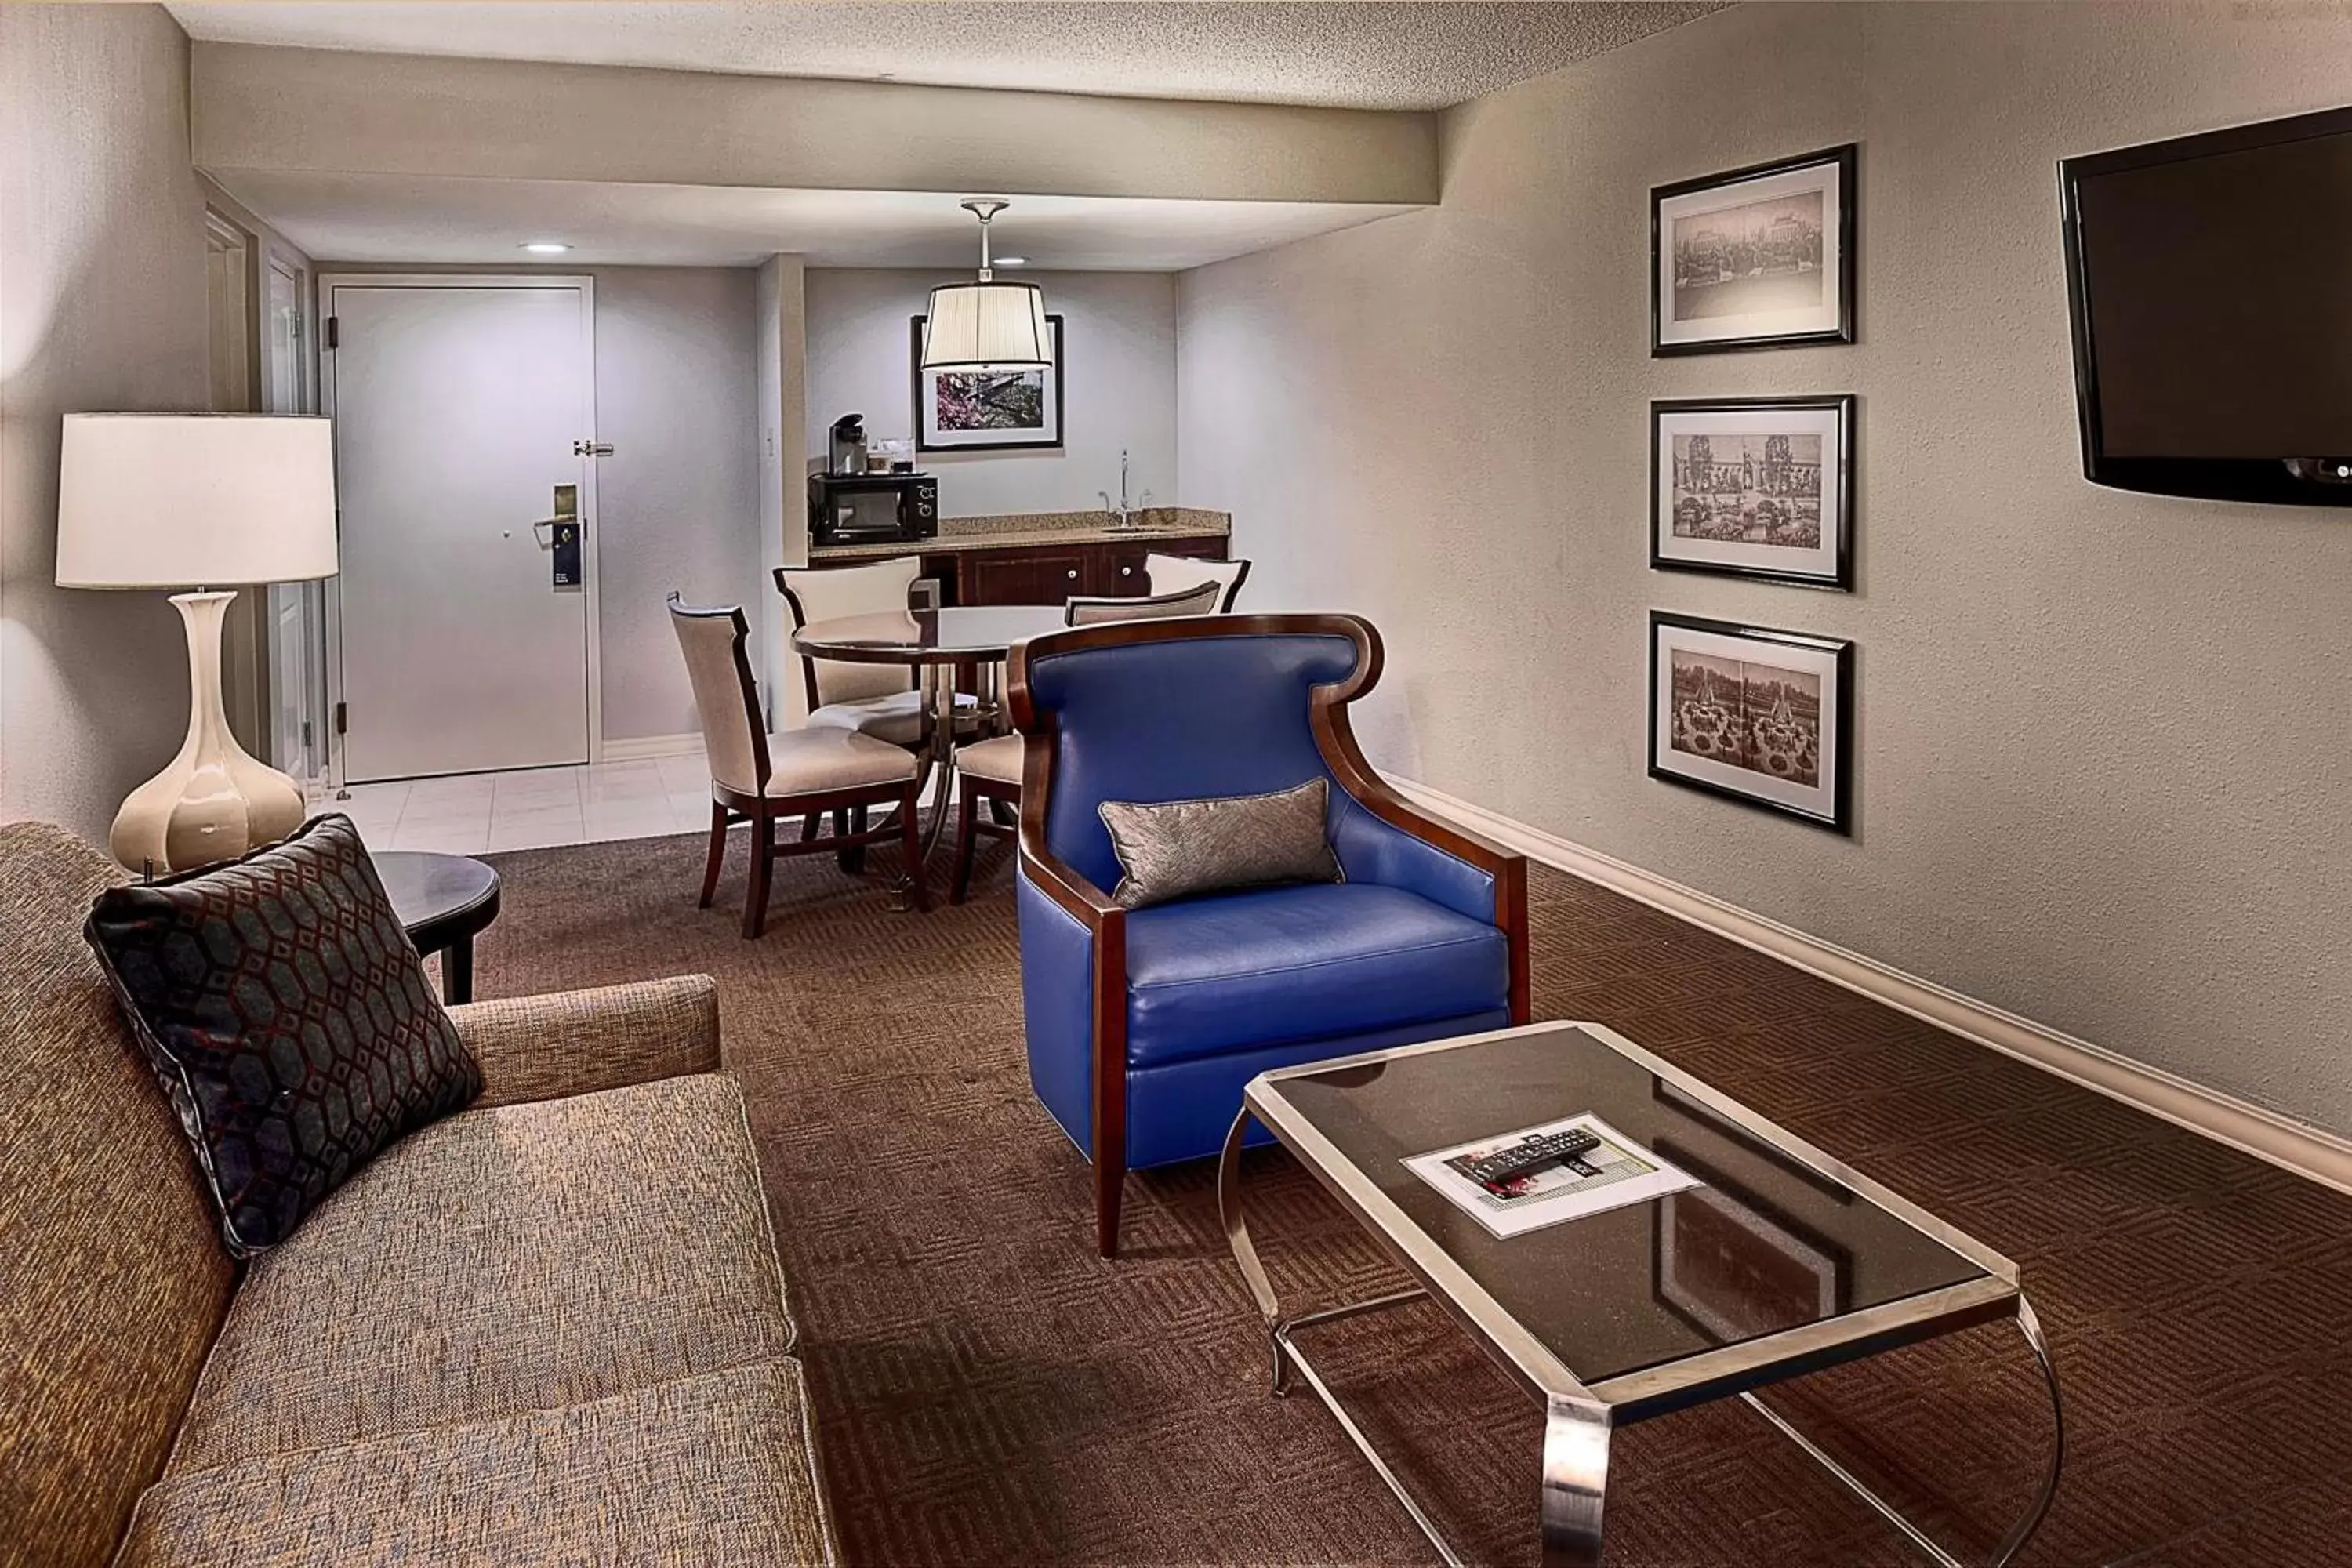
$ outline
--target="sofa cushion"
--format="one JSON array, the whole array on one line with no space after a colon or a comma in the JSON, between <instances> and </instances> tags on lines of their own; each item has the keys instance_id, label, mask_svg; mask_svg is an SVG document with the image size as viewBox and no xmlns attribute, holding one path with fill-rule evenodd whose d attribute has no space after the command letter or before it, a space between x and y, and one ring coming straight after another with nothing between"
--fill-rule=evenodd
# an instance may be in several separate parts
<instances>
[{"instance_id":1,"label":"sofa cushion","mask_svg":"<svg viewBox=\"0 0 2352 1568\"><path fill-rule=\"evenodd\" d=\"M431 1126L386 1153L324 1204L295 1236L252 1265L197 1389L168 1472L572 1404L788 1353L793 1338L741 1100L731 1079L700 1074L568 1099L474 1110Z\"/></svg>"},{"instance_id":2,"label":"sofa cushion","mask_svg":"<svg viewBox=\"0 0 2352 1568\"><path fill-rule=\"evenodd\" d=\"M1507 1003L1508 947L1503 931L1397 888L1359 883L1294 886L1192 900L1135 911L1127 916L1128 1058L1138 1067L1479 1012Z\"/></svg>"},{"instance_id":3,"label":"sofa cushion","mask_svg":"<svg viewBox=\"0 0 2352 1568\"><path fill-rule=\"evenodd\" d=\"M177 1111L221 1216L221 1237L231 1255L244 1259L283 1241L326 1196L404 1133L466 1107L481 1090L480 1074L432 992L422 964L350 819L330 815L240 859L156 882L110 889L92 903L86 931L113 981L165 1094Z\"/></svg>"},{"instance_id":4,"label":"sofa cushion","mask_svg":"<svg viewBox=\"0 0 2352 1568\"><path fill-rule=\"evenodd\" d=\"M363 1564L518 1563L577 1564L832 1563L837 1556L814 1468L808 1405L801 1368L790 1359L775 1359L644 1387L585 1403L353 1444L255 1458L159 1483L142 1498L117 1568L235 1563L277 1568L351 1568Z\"/></svg>"},{"instance_id":5,"label":"sofa cushion","mask_svg":"<svg viewBox=\"0 0 2352 1568\"><path fill-rule=\"evenodd\" d=\"M48 1568L97 1568L110 1560L141 1489L161 1473L173 1434L231 1300L235 1268L213 1237L215 1219L172 1111L160 1094L80 929L92 898L127 875L102 854L61 828L26 822L0 825L0 1563L26 1555Z\"/></svg>"}]
</instances>

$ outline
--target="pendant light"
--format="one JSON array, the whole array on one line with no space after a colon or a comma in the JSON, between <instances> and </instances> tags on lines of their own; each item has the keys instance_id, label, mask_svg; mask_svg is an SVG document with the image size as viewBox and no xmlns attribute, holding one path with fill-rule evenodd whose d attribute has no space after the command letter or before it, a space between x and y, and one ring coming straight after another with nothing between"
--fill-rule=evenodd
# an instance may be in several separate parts
<instances>
[{"instance_id":1,"label":"pendant light","mask_svg":"<svg viewBox=\"0 0 2352 1568\"><path fill-rule=\"evenodd\" d=\"M977 216L981 226L981 263L976 282L937 287L931 290L920 362L922 369L987 370L1051 368L1053 345L1040 288L1034 283L995 280L991 264L989 223L1011 204L999 198L974 198L959 204Z\"/></svg>"}]
</instances>

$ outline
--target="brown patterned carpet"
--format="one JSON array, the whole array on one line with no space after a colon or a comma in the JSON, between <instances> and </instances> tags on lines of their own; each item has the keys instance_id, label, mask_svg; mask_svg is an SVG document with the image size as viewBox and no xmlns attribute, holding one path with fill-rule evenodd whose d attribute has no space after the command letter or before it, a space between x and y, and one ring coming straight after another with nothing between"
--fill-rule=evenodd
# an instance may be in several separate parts
<instances>
[{"instance_id":1,"label":"brown patterned carpet","mask_svg":"<svg viewBox=\"0 0 2352 1568\"><path fill-rule=\"evenodd\" d=\"M1312 1395L1269 1399L1259 1327L1221 1239L1206 1167L1129 1179L1127 1258L1094 1257L1086 1169L1029 1094L1022 1053L1014 920L1002 849L973 904L903 917L821 859L781 863L768 936L740 941L740 850L712 911L695 910L700 847L677 837L501 856L505 913L483 941L479 984L488 996L698 970L720 978L728 1059L747 1089L821 1415L824 1468L856 1564L1428 1563L1428 1549ZM2055 1508L2021 1563L2172 1568L2352 1562L2352 1202L1582 883L1538 868L1533 885L1537 1015L1606 1021L2017 1258L2053 1345L2068 1402L2068 1466ZM2007 1326L1973 1331L1781 1388L1779 1405L1966 1559L1979 1560L2031 1492L2051 1440L2046 1407L2025 1351ZM1737 1403L1668 1416L1620 1433L1612 1450L1608 1555L1613 1564L1914 1564L1927 1559ZM1465 1550L1483 1562L1532 1563L1537 1415L1432 1307L1320 1330L1330 1369ZM1366 1243L1277 1151L1248 1169L1253 1220L1287 1303L1372 1293L1391 1278Z\"/></svg>"}]
</instances>

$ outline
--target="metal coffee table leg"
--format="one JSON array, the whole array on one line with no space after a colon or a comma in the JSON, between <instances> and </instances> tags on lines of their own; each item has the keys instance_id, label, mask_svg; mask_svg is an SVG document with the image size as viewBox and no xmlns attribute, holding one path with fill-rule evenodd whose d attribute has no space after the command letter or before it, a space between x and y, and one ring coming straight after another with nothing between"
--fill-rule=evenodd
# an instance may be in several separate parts
<instances>
[{"instance_id":1,"label":"metal coffee table leg","mask_svg":"<svg viewBox=\"0 0 2352 1568\"><path fill-rule=\"evenodd\" d=\"M2016 1321L2040 1368L2052 1407L2053 1439L2048 1465L2035 1496L2004 1537L1989 1562L1989 1568L2005 1568L2040 1525L2053 1499L2063 1466L2064 1449L2063 1407L2054 1365L2037 1318L2022 1292L2017 1298ZM1968 1568L1964 1563L1927 1534L1751 1391L1738 1395L1816 1463L1906 1536L1941 1568Z\"/></svg>"},{"instance_id":2,"label":"metal coffee table leg","mask_svg":"<svg viewBox=\"0 0 2352 1568\"><path fill-rule=\"evenodd\" d=\"M1543 1568L1600 1568L1602 1559L1602 1526L1612 1422L1606 1405L1554 1397L1548 1401L1540 1485L1540 1563Z\"/></svg>"},{"instance_id":3,"label":"metal coffee table leg","mask_svg":"<svg viewBox=\"0 0 2352 1568\"><path fill-rule=\"evenodd\" d=\"M1244 1107L1232 1125L1220 1159L1218 1187L1220 1216L1231 1249L1268 1330L1272 1364L1272 1392L1278 1396L1286 1394L1288 1377L1293 1372L1316 1394L1449 1568L1465 1568L1465 1563L1291 1338L1295 1328L1330 1321L1424 1299L1426 1293L1419 1289L1286 1319L1249 1236L1240 1203L1237 1166L1251 1113ZM1587 1560L1566 1558L1561 1563L1580 1565Z\"/></svg>"}]
</instances>

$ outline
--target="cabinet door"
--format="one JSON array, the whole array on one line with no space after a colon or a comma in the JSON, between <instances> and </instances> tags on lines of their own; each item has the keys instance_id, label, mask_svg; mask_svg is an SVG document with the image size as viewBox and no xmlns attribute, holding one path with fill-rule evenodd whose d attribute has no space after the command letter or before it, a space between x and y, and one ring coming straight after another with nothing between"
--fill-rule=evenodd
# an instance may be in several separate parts
<instances>
[{"instance_id":1,"label":"cabinet door","mask_svg":"<svg viewBox=\"0 0 2352 1568\"><path fill-rule=\"evenodd\" d=\"M969 591L964 603L978 605L1060 605L1072 595L1087 592L1089 562L1085 549L1076 547L1056 549L971 551L965 558L964 585Z\"/></svg>"},{"instance_id":2,"label":"cabinet door","mask_svg":"<svg viewBox=\"0 0 2352 1568\"><path fill-rule=\"evenodd\" d=\"M1141 596L1147 592L1146 547L1139 544L1118 543L1097 546L1093 550L1094 584L1088 592L1104 596Z\"/></svg>"},{"instance_id":3,"label":"cabinet door","mask_svg":"<svg viewBox=\"0 0 2352 1568\"><path fill-rule=\"evenodd\" d=\"M1223 561L1227 553L1224 535L1156 539L1141 542L1119 542L1097 547L1099 574L1091 593L1107 595L1141 596L1150 593L1147 560L1153 553Z\"/></svg>"}]
</instances>

